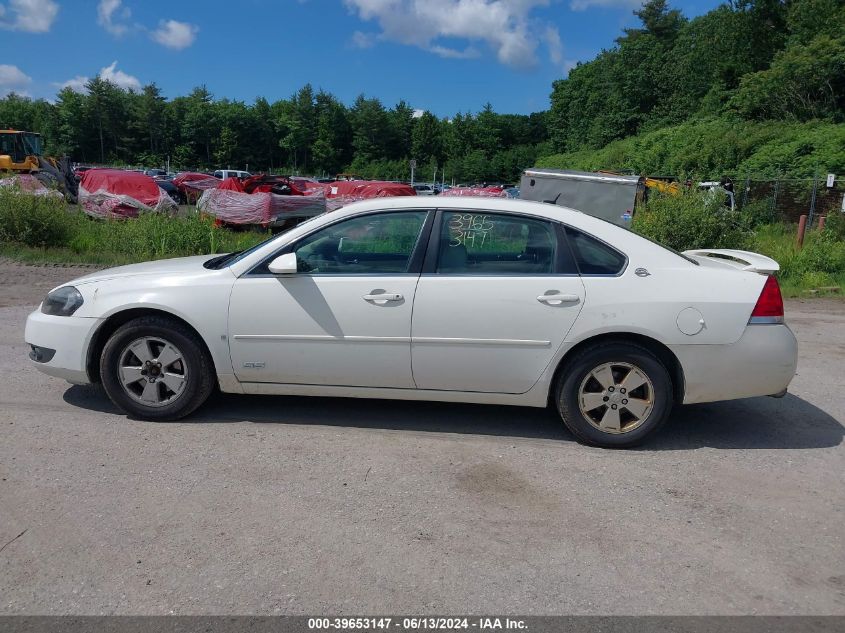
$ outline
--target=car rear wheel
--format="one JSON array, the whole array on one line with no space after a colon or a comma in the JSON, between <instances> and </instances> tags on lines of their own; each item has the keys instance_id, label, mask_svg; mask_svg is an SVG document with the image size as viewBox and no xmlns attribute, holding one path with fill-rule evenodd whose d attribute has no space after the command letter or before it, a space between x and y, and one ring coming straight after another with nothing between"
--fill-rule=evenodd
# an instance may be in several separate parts
<instances>
[{"instance_id":1,"label":"car rear wheel","mask_svg":"<svg viewBox=\"0 0 845 633\"><path fill-rule=\"evenodd\" d=\"M121 409L132 417L148 420L176 420L188 415L204 403L214 388L214 376L211 360L202 342L193 331L178 321L166 317L150 316L132 320L121 327L109 338L103 350L100 361L102 383L110 399Z\"/></svg>"},{"instance_id":2,"label":"car rear wheel","mask_svg":"<svg viewBox=\"0 0 845 633\"><path fill-rule=\"evenodd\" d=\"M646 348L630 343L605 343L583 350L570 362L557 384L556 403L564 423L579 441L596 446L621 448L637 445L654 432L669 418L673 403L673 386L669 373L659 359Z\"/></svg>"}]
</instances>

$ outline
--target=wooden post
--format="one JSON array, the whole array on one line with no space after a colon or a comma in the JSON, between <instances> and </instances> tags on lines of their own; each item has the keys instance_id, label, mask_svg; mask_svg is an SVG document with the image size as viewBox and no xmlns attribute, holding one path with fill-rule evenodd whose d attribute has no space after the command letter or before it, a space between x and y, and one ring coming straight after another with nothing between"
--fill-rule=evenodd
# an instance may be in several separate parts
<instances>
[{"instance_id":1,"label":"wooden post","mask_svg":"<svg viewBox=\"0 0 845 633\"><path fill-rule=\"evenodd\" d=\"M801 215L799 219L798 229L796 243L797 248L800 249L803 247L804 236L805 234L807 222L807 215Z\"/></svg>"},{"instance_id":2,"label":"wooden post","mask_svg":"<svg viewBox=\"0 0 845 633\"><path fill-rule=\"evenodd\" d=\"M823 230L825 226L826 216L821 215L823 216L819 216L818 225L818 230L821 231Z\"/></svg>"}]
</instances>

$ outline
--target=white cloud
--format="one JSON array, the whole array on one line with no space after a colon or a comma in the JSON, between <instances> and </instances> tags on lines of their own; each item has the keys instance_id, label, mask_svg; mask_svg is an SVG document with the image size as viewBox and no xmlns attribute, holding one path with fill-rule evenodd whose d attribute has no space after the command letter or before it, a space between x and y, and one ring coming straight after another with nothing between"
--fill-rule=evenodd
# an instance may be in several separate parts
<instances>
[{"instance_id":1,"label":"white cloud","mask_svg":"<svg viewBox=\"0 0 845 633\"><path fill-rule=\"evenodd\" d=\"M0 28L35 33L43 33L49 31L59 11L59 5L53 0L10 0L6 5L0 3Z\"/></svg>"},{"instance_id":2,"label":"white cloud","mask_svg":"<svg viewBox=\"0 0 845 633\"><path fill-rule=\"evenodd\" d=\"M128 29L127 25L121 22L128 19L132 13L128 7L122 7L122 0L101 0L97 6L98 24L111 34L118 37L126 33Z\"/></svg>"},{"instance_id":3,"label":"white cloud","mask_svg":"<svg viewBox=\"0 0 845 633\"><path fill-rule=\"evenodd\" d=\"M166 47L178 50L183 49L193 44L200 28L192 24L170 19L159 21L158 27L153 31L142 25L136 24L131 28L143 32L147 32L152 40ZM100 0L97 7L98 23L107 31L117 37L124 35L130 28L127 22L131 16L131 10L123 5L123 0Z\"/></svg>"},{"instance_id":4,"label":"white cloud","mask_svg":"<svg viewBox=\"0 0 845 633\"><path fill-rule=\"evenodd\" d=\"M110 65L100 70L99 75L102 79L109 81L124 89L140 90L141 84L137 78L122 71L116 68L117 60Z\"/></svg>"},{"instance_id":5,"label":"white cloud","mask_svg":"<svg viewBox=\"0 0 845 633\"><path fill-rule=\"evenodd\" d=\"M424 110L417 108L418 109L414 109L412 114L412 118L416 119L422 117L424 113Z\"/></svg>"},{"instance_id":6,"label":"white cloud","mask_svg":"<svg viewBox=\"0 0 845 633\"><path fill-rule=\"evenodd\" d=\"M23 89L27 86L32 83L32 79L18 68L17 66L0 64L0 97L4 97L11 92L24 96L28 94Z\"/></svg>"},{"instance_id":7,"label":"white cloud","mask_svg":"<svg viewBox=\"0 0 845 633\"><path fill-rule=\"evenodd\" d=\"M352 36L352 45L356 48L365 49L370 48L375 45L375 39L373 35L356 30Z\"/></svg>"},{"instance_id":8,"label":"white cloud","mask_svg":"<svg viewBox=\"0 0 845 633\"><path fill-rule=\"evenodd\" d=\"M82 75L78 75L64 82L53 84L60 89L69 88L78 93L87 93L86 85L90 78Z\"/></svg>"},{"instance_id":9,"label":"white cloud","mask_svg":"<svg viewBox=\"0 0 845 633\"><path fill-rule=\"evenodd\" d=\"M576 68L579 62L578 60L567 59L564 63L564 71L567 77L571 71Z\"/></svg>"},{"instance_id":10,"label":"white cloud","mask_svg":"<svg viewBox=\"0 0 845 633\"><path fill-rule=\"evenodd\" d=\"M150 33L150 37L159 44L173 49L180 50L190 46L195 41L199 28L195 25L174 20L163 20L159 22L158 29Z\"/></svg>"},{"instance_id":11,"label":"white cloud","mask_svg":"<svg viewBox=\"0 0 845 633\"><path fill-rule=\"evenodd\" d=\"M636 9L642 6L644 0L571 0L570 7L573 11L583 11L593 7L604 8L616 8L614 7Z\"/></svg>"},{"instance_id":12,"label":"white cloud","mask_svg":"<svg viewBox=\"0 0 845 633\"><path fill-rule=\"evenodd\" d=\"M129 89L137 91L141 90L141 83L139 79L122 71L117 68L117 60L111 64L101 69L98 76L124 89ZM86 85L90 79L87 75L78 75L62 82L52 84L59 89L65 88L69 88L76 92L85 94L87 91Z\"/></svg>"},{"instance_id":13,"label":"white cloud","mask_svg":"<svg viewBox=\"0 0 845 633\"><path fill-rule=\"evenodd\" d=\"M431 52L445 58L462 59L470 59L480 57L480 53L476 48L469 46L462 50L436 45L432 45L427 49Z\"/></svg>"},{"instance_id":14,"label":"white cloud","mask_svg":"<svg viewBox=\"0 0 845 633\"><path fill-rule=\"evenodd\" d=\"M555 28L548 26L543 33L543 37L548 53L550 61L556 65L560 65L563 57L563 47L559 33Z\"/></svg>"},{"instance_id":15,"label":"white cloud","mask_svg":"<svg viewBox=\"0 0 845 633\"><path fill-rule=\"evenodd\" d=\"M376 21L382 29L378 39L419 47L444 57L461 58L477 57L481 53L474 47L457 48L444 44L443 39L461 39L488 44L501 63L517 68L531 67L537 63L536 50L543 30L529 16L536 7L548 6L549 0L343 0L349 10L365 21ZM548 43L549 37L547 32L542 39ZM547 29L557 31L550 25Z\"/></svg>"}]
</instances>

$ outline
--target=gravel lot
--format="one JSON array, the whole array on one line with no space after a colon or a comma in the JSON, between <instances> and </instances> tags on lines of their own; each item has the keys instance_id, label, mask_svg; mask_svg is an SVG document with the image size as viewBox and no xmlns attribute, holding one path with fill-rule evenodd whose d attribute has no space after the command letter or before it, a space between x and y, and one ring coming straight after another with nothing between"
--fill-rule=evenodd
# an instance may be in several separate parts
<instances>
[{"instance_id":1,"label":"gravel lot","mask_svg":"<svg viewBox=\"0 0 845 633\"><path fill-rule=\"evenodd\" d=\"M329 614L419 613L624 614L845 614L845 388L845 302L818 300L788 303L787 318L800 340L800 365L789 396L686 407L648 447L617 453L576 444L549 411L517 408L356 400L218 396L188 423L162 424L129 421L98 391L47 378L29 366L23 341L24 318L50 287L83 273L81 269L0 265L0 614Z\"/></svg>"}]
</instances>

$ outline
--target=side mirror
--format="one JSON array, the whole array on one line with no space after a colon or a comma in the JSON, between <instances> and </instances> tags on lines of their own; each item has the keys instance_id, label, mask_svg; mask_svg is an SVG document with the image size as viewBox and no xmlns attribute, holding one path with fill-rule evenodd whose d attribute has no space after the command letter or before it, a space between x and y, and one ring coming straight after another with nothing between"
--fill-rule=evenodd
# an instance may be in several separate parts
<instances>
[{"instance_id":1,"label":"side mirror","mask_svg":"<svg viewBox=\"0 0 845 633\"><path fill-rule=\"evenodd\" d=\"M268 266L271 273L276 274L293 274L297 272L297 259L295 253L285 253L272 260Z\"/></svg>"}]
</instances>

